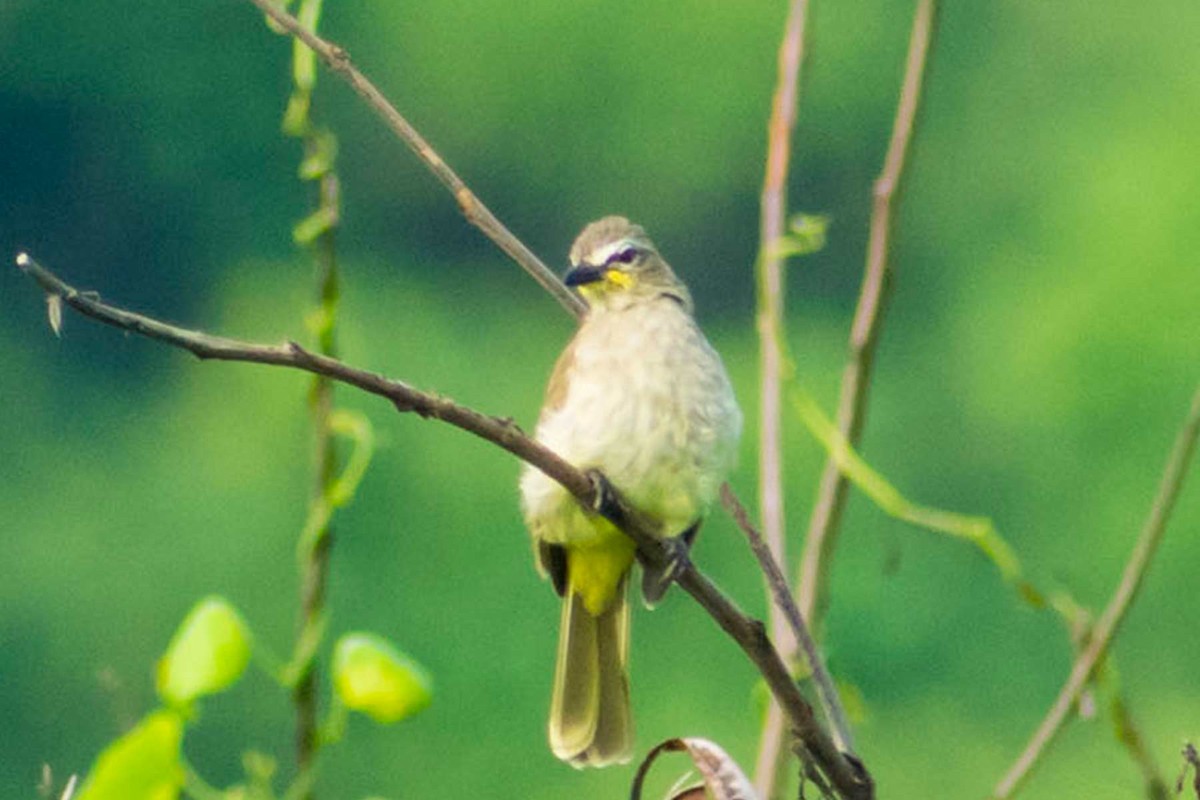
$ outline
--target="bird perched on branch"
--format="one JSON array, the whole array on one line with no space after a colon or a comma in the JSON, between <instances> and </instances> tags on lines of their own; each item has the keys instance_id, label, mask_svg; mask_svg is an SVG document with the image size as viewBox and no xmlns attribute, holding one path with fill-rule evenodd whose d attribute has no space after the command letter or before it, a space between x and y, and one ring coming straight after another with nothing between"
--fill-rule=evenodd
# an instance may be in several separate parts
<instances>
[{"instance_id":1,"label":"bird perched on branch","mask_svg":"<svg viewBox=\"0 0 1200 800\"><path fill-rule=\"evenodd\" d=\"M553 368L535 437L578 469L599 471L665 537L683 536L689 542L735 459L742 419L722 362L695 323L691 295L640 227L613 215L586 226L571 248L566 284L577 289L588 305L580 327ZM600 766L629 760L633 745L628 676L629 626L628 585L635 554L635 543L593 510L584 508L559 484L535 468L526 466L520 484L524 516L533 538L538 565L563 598L560 634L548 730L554 755L577 766ZM642 589L648 603L657 601L670 583L669 576L646 574Z\"/></svg>"}]
</instances>

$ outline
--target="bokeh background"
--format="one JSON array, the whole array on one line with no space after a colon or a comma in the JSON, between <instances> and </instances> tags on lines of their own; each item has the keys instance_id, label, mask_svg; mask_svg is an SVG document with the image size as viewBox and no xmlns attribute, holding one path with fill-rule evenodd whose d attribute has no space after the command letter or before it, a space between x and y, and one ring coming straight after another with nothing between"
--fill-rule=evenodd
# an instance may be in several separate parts
<instances>
[{"instance_id":1,"label":"bokeh background","mask_svg":"<svg viewBox=\"0 0 1200 800\"><path fill-rule=\"evenodd\" d=\"M1182 0L946 3L895 233L895 293L879 355L864 455L915 500L994 518L1036 582L1099 608L1116 585L1200 370L1200 87L1200 5ZM0 272L0 795L31 798L43 762L61 775L86 769L97 751L154 704L153 666L179 619L200 595L219 592L241 607L261 642L279 654L289 649L296 604L294 541L304 518L310 467L304 377L272 368L207 363L69 315L60 341L46 329L42 298L13 267ZM754 499L756 378L752 272L766 124L784 3L470 2L329 4L323 24L521 238L557 266L583 223L612 211L639 219L694 288L702 321L728 362L749 421L735 488ZM309 198L295 176L300 146L280 135L290 49L246 2L0 1L0 255L25 249L81 287L176 322L252 339L304 338L312 269L289 237ZM383 403L342 390L339 402L369 414L382 445L353 505L338 516L331 591L333 632L367 628L391 637L434 673L437 698L427 713L392 729L353 719L346 742L325 754L322 797L617 797L626 793L633 767L578 773L551 758L543 734L558 614L550 589L536 578L516 505L514 459L447 427L395 414ZM985 560L963 544L905 526L852 495L836 564L827 638L832 669L861 696L860 746L886 797L983 796L1018 752L1064 679L1071 652L1058 621L1022 605ZM348 360L532 425L545 376L572 325L555 304L460 217L451 199L339 81L323 74L315 112L340 136L344 197L342 350ZM792 208L832 216L828 248L790 267L788 335L804 383L831 409L862 265L871 182L881 166L902 68L912 4L858 0L815 4L791 185ZM1154 754L1173 779L1184 739L1200 737L1200 645L1196 616L1200 483L1194 475L1115 651L1122 686ZM752 669L687 598L675 596L634 621L634 699L642 749L670 735L707 735L752 766L760 715ZM290 706L264 675L253 672L231 693L209 701L184 743L189 759L218 786L239 780L244 750L264 750L290 772ZM1103 717L1071 726L1026 790L1029 798L1139 797L1142 782ZM740 535L718 514L698 544L700 563L749 610L764 612L763 591ZM797 555L823 454L795 419L787 421L788 521Z\"/></svg>"}]
</instances>

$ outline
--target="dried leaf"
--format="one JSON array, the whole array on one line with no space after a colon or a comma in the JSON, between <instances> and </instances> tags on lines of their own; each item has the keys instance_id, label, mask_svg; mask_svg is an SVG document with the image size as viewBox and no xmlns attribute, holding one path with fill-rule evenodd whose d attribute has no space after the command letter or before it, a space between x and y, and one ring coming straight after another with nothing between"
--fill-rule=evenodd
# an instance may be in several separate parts
<instances>
[{"instance_id":1,"label":"dried leaf","mask_svg":"<svg viewBox=\"0 0 1200 800\"><path fill-rule=\"evenodd\" d=\"M638 768L631 793L632 800L639 800L644 780L652 763L664 751L679 751L686 752L704 779L703 787L693 786L673 795L671 800L700 800L709 795L715 800L758 800L758 796L749 780L736 762L717 744L709 740L696 737L665 740L651 750Z\"/></svg>"},{"instance_id":2,"label":"dried leaf","mask_svg":"<svg viewBox=\"0 0 1200 800\"><path fill-rule=\"evenodd\" d=\"M47 294L46 297L48 322L52 330L56 336L61 337L61 333L63 316L63 301L61 296L56 294Z\"/></svg>"}]
</instances>

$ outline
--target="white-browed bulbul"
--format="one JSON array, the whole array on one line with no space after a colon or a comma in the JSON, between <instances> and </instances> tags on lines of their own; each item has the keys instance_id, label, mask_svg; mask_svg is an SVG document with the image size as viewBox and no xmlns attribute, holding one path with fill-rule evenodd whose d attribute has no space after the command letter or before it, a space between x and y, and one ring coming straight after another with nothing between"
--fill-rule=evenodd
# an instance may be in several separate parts
<instances>
[{"instance_id":1,"label":"white-browed bulbul","mask_svg":"<svg viewBox=\"0 0 1200 800\"><path fill-rule=\"evenodd\" d=\"M588 305L581 325L553 368L535 437L578 469L599 471L664 536L692 535L734 462L742 421L723 363L695 323L691 295L640 227L613 215L588 225L574 243L565 282L578 290ZM577 766L601 766L630 759L633 743L628 676L629 626L628 585L635 552L633 541L592 510L584 508L559 484L528 465L520 480L523 512L534 542L537 564L563 598L560 634L548 730L550 746L556 756ZM648 576L643 585L648 603L657 600L667 585Z\"/></svg>"}]
</instances>

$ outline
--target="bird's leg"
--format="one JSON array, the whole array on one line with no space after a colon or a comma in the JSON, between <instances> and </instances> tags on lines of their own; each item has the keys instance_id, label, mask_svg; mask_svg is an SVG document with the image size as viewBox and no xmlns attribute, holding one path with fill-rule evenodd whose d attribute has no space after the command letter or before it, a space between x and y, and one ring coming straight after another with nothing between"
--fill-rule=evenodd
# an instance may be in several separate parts
<instances>
[{"instance_id":1,"label":"bird's leg","mask_svg":"<svg viewBox=\"0 0 1200 800\"><path fill-rule=\"evenodd\" d=\"M660 600L676 577L690 561L690 550L700 526L699 519L694 524L676 536L666 536L659 539L665 556L661 569L643 564L643 577L642 586L643 598L648 607L652 607Z\"/></svg>"},{"instance_id":2,"label":"bird's leg","mask_svg":"<svg viewBox=\"0 0 1200 800\"><path fill-rule=\"evenodd\" d=\"M647 557L640 558L643 569L642 592L645 603L651 607L661 599L678 574L689 562L689 550L700 525L698 521L678 536L659 536L657 540L661 554L654 564L647 563ZM626 510L619 502L614 488L602 472L595 468L584 471L596 490L592 510L617 525L628 516Z\"/></svg>"}]
</instances>

